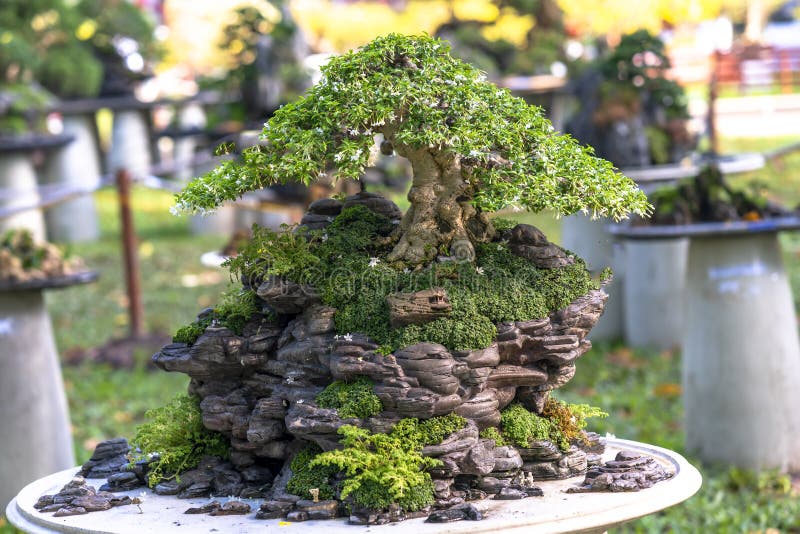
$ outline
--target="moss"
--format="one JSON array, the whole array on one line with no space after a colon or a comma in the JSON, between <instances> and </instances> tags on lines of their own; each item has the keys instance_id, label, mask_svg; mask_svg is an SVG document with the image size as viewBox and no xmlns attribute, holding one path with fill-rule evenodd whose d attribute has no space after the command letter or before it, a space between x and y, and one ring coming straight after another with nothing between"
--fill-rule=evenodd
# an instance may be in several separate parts
<instances>
[{"instance_id":1,"label":"moss","mask_svg":"<svg viewBox=\"0 0 800 534\"><path fill-rule=\"evenodd\" d=\"M341 488L340 499L350 498L357 505L372 509L382 509L395 502L406 511L418 510L433 503L434 499L433 483L426 469L440 465L440 461L422 456L419 451L426 445L439 443L450 434L464 427L466 420L458 415L452 414L423 421L412 418L400 420L388 434L373 434L364 429L348 425L340 427L341 442L344 448L319 454L308 464L311 469L332 468L343 473L344 477Z\"/></svg>"},{"instance_id":2,"label":"moss","mask_svg":"<svg viewBox=\"0 0 800 534\"><path fill-rule=\"evenodd\" d=\"M309 489L319 489L319 498L323 500L336 498L336 492L330 480L339 471L334 467L325 466L311 467L311 462L323 451L315 444L310 444L295 456L290 465L292 476L288 482L287 489L291 494L307 499L312 498Z\"/></svg>"},{"instance_id":3,"label":"moss","mask_svg":"<svg viewBox=\"0 0 800 534\"><path fill-rule=\"evenodd\" d=\"M559 429L555 422L529 411L520 404L514 403L501 412L501 425L502 435L517 446L525 448L529 447L532 441L548 440L556 444L564 451L569 450L569 442Z\"/></svg>"},{"instance_id":4,"label":"moss","mask_svg":"<svg viewBox=\"0 0 800 534\"><path fill-rule=\"evenodd\" d=\"M179 328L173 336L173 343L186 343L187 345L191 345L204 333L206 328L211 324L211 317L206 317Z\"/></svg>"},{"instance_id":5,"label":"moss","mask_svg":"<svg viewBox=\"0 0 800 534\"><path fill-rule=\"evenodd\" d=\"M225 292L221 301L214 309L211 314L198 319L191 323L178 329L173 337L173 342L178 343L194 344L197 340L214 321L218 322L221 326L227 327L237 335L242 335L245 324L260 310L256 303L257 296L253 290L243 289Z\"/></svg>"},{"instance_id":6,"label":"moss","mask_svg":"<svg viewBox=\"0 0 800 534\"><path fill-rule=\"evenodd\" d=\"M598 408L583 404L578 405L572 404L568 404L550 397L546 402L542 412L542 416L552 421L556 426L561 434L570 442L584 438L583 430L587 425L586 419L593 417L606 417L609 415Z\"/></svg>"},{"instance_id":7,"label":"moss","mask_svg":"<svg viewBox=\"0 0 800 534\"><path fill-rule=\"evenodd\" d=\"M318 406L322 408L332 408L337 409L339 416L343 418L365 418L373 416L383 411L383 406L379 398L372 390L374 384L368 379L361 377L352 382L335 381L326 387L315 399Z\"/></svg>"},{"instance_id":8,"label":"moss","mask_svg":"<svg viewBox=\"0 0 800 534\"><path fill-rule=\"evenodd\" d=\"M524 448L529 446L531 441L542 440L547 440L556 444L564 451L568 450L572 441L583 438L583 429L587 426L586 419L592 417L604 417L609 415L597 408L586 405L571 405L549 397L540 416L531 412L519 404L514 403L501 412L501 422L500 427L502 439ZM492 433L496 432L488 429L483 433ZM491 437L487 435L481 437Z\"/></svg>"},{"instance_id":9,"label":"moss","mask_svg":"<svg viewBox=\"0 0 800 534\"><path fill-rule=\"evenodd\" d=\"M196 467L204 456L213 455L225 458L229 456L230 443L228 439L220 433L209 430L204 427L198 397L179 394L170 404L147 412L145 416L149 421L138 427L132 444L141 451L133 460L137 460L157 455L157 459L149 463L148 484L152 487L164 480L175 478L182 472Z\"/></svg>"},{"instance_id":10,"label":"moss","mask_svg":"<svg viewBox=\"0 0 800 534\"><path fill-rule=\"evenodd\" d=\"M383 260L391 249L390 236L393 226L389 220L363 206L354 206L343 210L324 231L296 233L286 236L266 230L257 230L254 238L230 264L233 273L251 283L269 275L282 276L299 283L309 283L318 289L324 303L336 308L335 323L338 334L364 332L380 345L382 354L422 341L439 343L454 351L489 347L496 335L496 324L505 321L520 321L543 317L566 306L576 298L597 287L582 261L558 269L538 269L528 261L513 254L504 243L496 242L477 246L475 263L446 262L409 272L397 270ZM447 291L452 307L451 315L422 325L411 325L396 329L390 327L386 296L395 292L413 292L440 286Z\"/></svg>"},{"instance_id":11,"label":"moss","mask_svg":"<svg viewBox=\"0 0 800 534\"><path fill-rule=\"evenodd\" d=\"M508 445L505 439L500 432L496 427L488 427L480 432L480 437L484 439L489 439L494 440L495 446L500 447Z\"/></svg>"}]
</instances>

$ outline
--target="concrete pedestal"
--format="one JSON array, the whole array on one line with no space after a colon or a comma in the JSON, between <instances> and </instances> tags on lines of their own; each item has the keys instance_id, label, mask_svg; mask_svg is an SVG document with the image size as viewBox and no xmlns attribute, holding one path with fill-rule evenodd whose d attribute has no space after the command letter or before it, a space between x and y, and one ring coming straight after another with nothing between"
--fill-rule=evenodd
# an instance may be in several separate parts
<instances>
[{"instance_id":1,"label":"concrete pedestal","mask_svg":"<svg viewBox=\"0 0 800 534\"><path fill-rule=\"evenodd\" d=\"M71 467L75 463L67 408L59 362L53 338L50 319L46 309L42 291L38 290L21 291L0 291L0 505L4 507L22 487L34 480L54 471Z\"/></svg>"},{"instance_id":2,"label":"concrete pedestal","mask_svg":"<svg viewBox=\"0 0 800 534\"><path fill-rule=\"evenodd\" d=\"M61 242L80 242L97 240L100 233L96 210L93 196L89 193L99 185L101 175L98 149L94 134L93 115L66 115L64 119L64 132L74 137L73 142L56 151L49 157L44 182L55 184L65 184L77 190L86 191L86 195L54 205L45 212L48 238L52 241Z\"/></svg>"},{"instance_id":3,"label":"concrete pedestal","mask_svg":"<svg viewBox=\"0 0 800 534\"><path fill-rule=\"evenodd\" d=\"M37 185L36 173L28 151L0 151L0 207L5 209L28 208L6 218L0 218L0 235L11 229L28 229L37 241L42 241L46 239L45 223L42 211L37 206L40 201Z\"/></svg>"},{"instance_id":4,"label":"concrete pedestal","mask_svg":"<svg viewBox=\"0 0 800 534\"><path fill-rule=\"evenodd\" d=\"M237 209L231 204L225 204L214 211L205 215L195 214L190 217L190 228L192 233L196 235L221 235L230 236L236 230Z\"/></svg>"},{"instance_id":5,"label":"concrete pedestal","mask_svg":"<svg viewBox=\"0 0 800 534\"><path fill-rule=\"evenodd\" d=\"M606 225L610 222L606 219L594 219L584 214L576 214L562 219L561 246L577 254L586 261L587 267L592 273L598 273L607 266L613 270L614 279L605 289L609 296L603 315L589 334L589 338L594 341L611 341L623 337L623 287L625 275L624 251L619 241L607 232Z\"/></svg>"},{"instance_id":6,"label":"concrete pedestal","mask_svg":"<svg viewBox=\"0 0 800 534\"><path fill-rule=\"evenodd\" d=\"M108 170L113 173L122 168L127 169L135 179L149 174L151 164L151 152L149 127L146 118L147 109L118 109L114 111L111 146L108 156Z\"/></svg>"},{"instance_id":7,"label":"concrete pedestal","mask_svg":"<svg viewBox=\"0 0 800 534\"><path fill-rule=\"evenodd\" d=\"M205 515L187 515L183 513L186 509L208 503L210 499L181 499L144 492L140 512L136 506L123 506L85 515L58 518L40 513L32 507L41 495L56 493L78 470L70 469L38 480L23 489L6 509L6 516L13 525L28 533L119 534L213 532L259 533L270 532L325 532L329 534L377 533L398 534L473 534L495 532L527 534L534 533L601 533L611 528L682 502L696 493L702 482L699 472L678 454L658 447L625 440L609 439L604 460L611 460L621 448L650 456L676 475L640 492L567 494L563 491L582 482L583 477L538 483L545 495L516 501L486 500L471 502L485 517L480 521L465 521L444 524L428 523L422 518L411 519L398 523L360 527L347 524L347 519L289 522L278 520L255 520L253 516L260 503L255 500L247 500L253 510L249 515L212 517ZM133 497L142 494L141 489L123 493ZM87 481L99 486L104 480Z\"/></svg>"},{"instance_id":8,"label":"concrete pedestal","mask_svg":"<svg viewBox=\"0 0 800 534\"><path fill-rule=\"evenodd\" d=\"M751 469L773 468L800 471L800 350L796 317L791 293L783 267L776 231L750 235L692 237L688 256L686 329L683 344L683 387L687 448L696 452L703 460L728 463Z\"/></svg>"},{"instance_id":9,"label":"concrete pedestal","mask_svg":"<svg viewBox=\"0 0 800 534\"><path fill-rule=\"evenodd\" d=\"M182 182L188 181L197 176L192 164L197 148L197 135L184 135L176 138L174 142L175 179ZM178 110L178 123L180 127L185 130L202 132L205 127L207 122L205 113L201 105L197 103L190 103Z\"/></svg>"},{"instance_id":10,"label":"concrete pedestal","mask_svg":"<svg viewBox=\"0 0 800 534\"><path fill-rule=\"evenodd\" d=\"M676 238L641 241L628 241L624 242L625 258L624 301L623 309L625 339L628 346L667 349L680 347L684 329L684 294L687 254L689 242L687 238Z\"/></svg>"}]
</instances>

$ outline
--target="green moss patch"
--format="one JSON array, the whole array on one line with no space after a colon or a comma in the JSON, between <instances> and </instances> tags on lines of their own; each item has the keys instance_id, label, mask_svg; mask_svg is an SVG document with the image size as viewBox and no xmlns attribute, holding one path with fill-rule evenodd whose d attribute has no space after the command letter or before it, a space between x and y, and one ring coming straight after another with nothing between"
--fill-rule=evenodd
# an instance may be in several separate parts
<instances>
[{"instance_id":1,"label":"green moss patch","mask_svg":"<svg viewBox=\"0 0 800 534\"><path fill-rule=\"evenodd\" d=\"M271 275L283 276L296 282L310 284L318 289L325 304L336 308L336 329L339 334L362 332L375 340L385 352L423 341L439 343L452 350L466 350L484 348L490 345L496 334L495 324L504 321L521 321L544 317L566 306L578 297L598 287L582 261L558 269L540 269L512 253L504 242L494 242L477 246L475 262L445 262L414 270L402 270L386 263L385 258L391 249L390 234L394 227L389 220L362 206L355 206L344 210L324 232L292 233L288 227L281 233L256 227L252 241L228 264L234 274L252 283ZM423 325L411 325L395 329L390 327L386 295L397 292L414 292L438 286L446 290L453 309L450 315Z\"/></svg>"},{"instance_id":2,"label":"green moss patch","mask_svg":"<svg viewBox=\"0 0 800 534\"><path fill-rule=\"evenodd\" d=\"M257 296L253 290L242 289L229 291L223 294L222 300L214 309L212 313L185 326L178 329L173 338L173 342L192 345L197 339L213 321L217 321L220 325L228 328L236 334L241 336L245 324L259 309L256 303Z\"/></svg>"},{"instance_id":3,"label":"green moss patch","mask_svg":"<svg viewBox=\"0 0 800 534\"><path fill-rule=\"evenodd\" d=\"M313 497L308 490L319 489L318 499L327 500L336 498L336 492L330 481L338 471L337 467L323 466L316 466L312 467L311 463L323 451L315 444L311 443L294 457L290 465L292 476L288 482L287 487L288 492L308 500Z\"/></svg>"},{"instance_id":4,"label":"green moss patch","mask_svg":"<svg viewBox=\"0 0 800 534\"><path fill-rule=\"evenodd\" d=\"M132 444L142 452L134 460L157 455L156 459L149 464L148 485L152 487L162 481L177 477L180 473L196 467L204 456L211 455L225 458L229 456L230 443L228 439L220 433L209 430L204 427L198 397L178 394L170 404L146 412L145 417L150 420L138 427Z\"/></svg>"},{"instance_id":5,"label":"green moss patch","mask_svg":"<svg viewBox=\"0 0 800 534\"><path fill-rule=\"evenodd\" d=\"M388 434L373 434L366 430L348 424L339 429L343 449L319 453L317 448L308 448L296 457L292 464L293 477L287 488L294 494L305 496L309 488L320 488L320 497L334 491L330 481L334 473L341 473L344 477L341 483L339 498L348 499L356 505L372 509L383 509L395 502L407 511L418 510L433 503L434 499L433 483L427 469L441 464L438 460L422 456L420 452L423 446L440 443L445 437L466 426L466 419L453 414L422 421L412 418L400 420Z\"/></svg>"},{"instance_id":6,"label":"green moss patch","mask_svg":"<svg viewBox=\"0 0 800 534\"><path fill-rule=\"evenodd\" d=\"M511 404L501 412L501 418L500 429L491 431L487 429L483 431L482 437L494 439L499 435L503 443L510 443L527 449L533 441L546 440L553 442L563 451L568 451L571 441L582 437L582 431L586 426L586 419L590 417L604 417L608 415L597 408L586 405L572 405L550 398L546 403L541 415L531 412L518 403Z\"/></svg>"},{"instance_id":7,"label":"green moss patch","mask_svg":"<svg viewBox=\"0 0 800 534\"><path fill-rule=\"evenodd\" d=\"M336 408L341 418L367 418L378 414L384 409L380 399L372 390L374 384L366 378L361 377L352 382L335 381L326 387L315 399L318 406L322 408Z\"/></svg>"}]
</instances>

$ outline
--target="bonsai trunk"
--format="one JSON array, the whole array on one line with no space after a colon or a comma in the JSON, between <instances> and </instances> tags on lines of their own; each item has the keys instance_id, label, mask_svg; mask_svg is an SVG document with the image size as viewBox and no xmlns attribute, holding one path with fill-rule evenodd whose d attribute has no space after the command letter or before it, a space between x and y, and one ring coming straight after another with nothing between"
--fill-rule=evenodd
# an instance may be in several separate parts
<instances>
[{"instance_id":1,"label":"bonsai trunk","mask_svg":"<svg viewBox=\"0 0 800 534\"><path fill-rule=\"evenodd\" d=\"M494 229L488 217L474 208L472 204L472 186L463 178L459 155L431 151L426 148L417 149L395 145L398 154L409 159L413 170L413 181L408 196L410 206L401 221L396 233L399 239L388 259L418 266L433 260L439 253L448 254L459 260L473 261L475 254L474 243L490 241L494 234Z\"/></svg>"}]
</instances>

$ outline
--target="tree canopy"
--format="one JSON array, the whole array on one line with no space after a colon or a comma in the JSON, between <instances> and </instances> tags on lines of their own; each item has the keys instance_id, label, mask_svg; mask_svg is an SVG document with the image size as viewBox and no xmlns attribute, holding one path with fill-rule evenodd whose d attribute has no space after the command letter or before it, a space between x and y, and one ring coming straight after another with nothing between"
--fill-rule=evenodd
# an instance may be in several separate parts
<instances>
[{"instance_id":1,"label":"tree canopy","mask_svg":"<svg viewBox=\"0 0 800 534\"><path fill-rule=\"evenodd\" d=\"M246 192L277 183L298 182L308 184L332 169L336 179L359 179L369 162L377 133L391 139L397 152L413 160L414 153L425 152L446 160L461 173L462 185L458 198L467 199L480 211L495 211L511 206L537 211L548 208L561 215L584 211L619 219L631 212L643 214L650 208L645 196L632 181L618 173L609 162L595 157L591 148L583 147L569 136L557 134L543 112L487 81L480 71L450 55L448 43L428 36L406 36L393 34L378 38L359 49L332 59L323 70L323 80L298 100L279 109L263 129L264 144L243 150L242 161L230 160L189 184L176 198L177 210L200 211L211 209Z\"/></svg>"}]
</instances>

